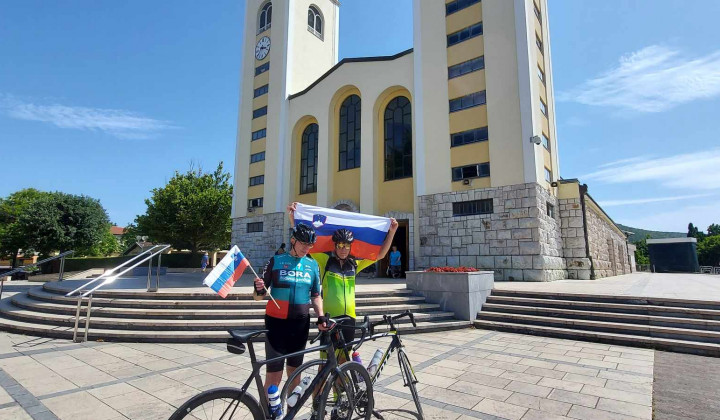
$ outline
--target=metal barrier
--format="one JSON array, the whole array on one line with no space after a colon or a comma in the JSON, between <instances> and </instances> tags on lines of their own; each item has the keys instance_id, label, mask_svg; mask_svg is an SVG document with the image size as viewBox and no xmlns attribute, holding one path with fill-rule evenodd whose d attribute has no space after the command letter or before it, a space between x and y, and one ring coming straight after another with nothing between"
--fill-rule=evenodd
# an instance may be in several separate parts
<instances>
[{"instance_id":1,"label":"metal barrier","mask_svg":"<svg viewBox=\"0 0 720 420\"><path fill-rule=\"evenodd\" d=\"M158 291L160 283L159 277L161 257L162 252L170 248L170 245L164 244L153 246L105 273L97 278L90 281L70 292L64 296L71 297L77 295L78 301L74 326L73 341L78 342L87 341L91 314L92 302L92 293L106 285L111 283L124 274L144 263L149 261L148 268L148 276L147 291ZM84 339L80 340L78 337L78 331L83 299L87 297L87 303ZM150 284L154 256L158 256L158 262L156 271L157 275L157 282L156 287L151 289ZM115 274L119 269L124 267L133 262L135 263L119 273ZM101 280L105 280L88 290L89 286L99 282Z\"/></svg>"},{"instance_id":2,"label":"metal barrier","mask_svg":"<svg viewBox=\"0 0 720 420\"><path fill-rule=\"evenodd\" d=\"M72 250L63 252L55 256L44 259L35 263L16 268L6 272L0 273L0 299L2 299L2 295L4 286L5 278L14 274L25 271L27 268L39 266L39 265L55 260L60 259L60 266L58 282L63 280L65 261L65 257L73 254L76 251Z\"/></svg>"}]
</instances>

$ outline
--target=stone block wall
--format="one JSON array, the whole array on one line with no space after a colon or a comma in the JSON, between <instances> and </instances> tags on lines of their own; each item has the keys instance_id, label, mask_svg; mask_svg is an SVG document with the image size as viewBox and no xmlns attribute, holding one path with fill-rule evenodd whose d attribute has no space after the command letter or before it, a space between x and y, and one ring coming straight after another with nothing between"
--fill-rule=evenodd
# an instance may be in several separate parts
<instances>
[{"instance_id":1,"label":"stone block wall","mask_svg":"<svg viewBox=\"0 0 720 420\"><path fill-rule=\"evenodd\" d=\"M558 205L557 199L537 183L508 186L430 195L419 197L419 216L418 227L420 242L420 255L415 258L419 269L435 266L457 266L461 265L494 270L496 280L547 281L566 278L565 263L562 253L563 242L560 231L560 218L557 211ZM462 216L453 216L453 202L493 199L493 214ZM555 207L554 218L548 215L547 203Z\"/></svg>"},{"instance_id":2,"label":"stone block wall","mask_svg":"<svg viewBox=\"0 0 720 420\"><path fill-rule=\"evenodd\" d=\"M561 233L563 244L563 256L565 259L568 279L578 279L587 280L591 278L590 261L587 254L582 211L582 206L580 202L580 198L559 199L561 226Z\"/></svg>"},{"instance_id":3,"label":"stone block wall","mask_svg":"<svg viewBox=\"0 0 720 420\"><path fill-rule=\"evenodd\" d=\"M250 262L254 269L260 274L259 270L263 268L266 262L272 257L279 246L284 242L289 246L289 235L284 234L285 213L272 213L256 216L235 218L232 222L232 226L231 245L237 245ZM263 222L263 232L257 232L247 233L247 223Z\"/></svg>"},{"instance_id":4,"label":"stone block wall","mask_svg":"<svg viewBox=\"0 0 720 420\"><path fill-rule=\"evenodd\" d=\"M600 278L630 273L631 271L627 253L627 244L625 236L618 232L590 205L586 205L586 220L588 232L588 239L590 243L590 256L593 262L595 278Z\"/></svg>"}]
</instances>

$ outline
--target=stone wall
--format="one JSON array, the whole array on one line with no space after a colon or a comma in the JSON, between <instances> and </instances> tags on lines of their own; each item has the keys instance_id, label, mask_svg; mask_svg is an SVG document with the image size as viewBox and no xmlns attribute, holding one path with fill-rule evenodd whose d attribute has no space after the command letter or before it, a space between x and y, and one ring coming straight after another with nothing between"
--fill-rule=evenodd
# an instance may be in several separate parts
<instances>
[{"instance_id":1,"label":"stone wall","mask_svg":"<svg viewBox=\"0 0 720 420\"><path fill-rule=\"evenodd\" d=\"M562 252L563 240L561 236L557 199L537 183L509 186L430 195L419 197L419 217L418 226L420 242L420 255L416 258L417 266L421 269L433 266L457 266L461 265L495 270L495 280L547 281L566 278L565 263ZM493 199L493 214L463 216L453 216L453 202ZM555 207L554 218L548 215L547 203Z\"/></svg>"},{"instance_id":2,"label":"stone wall","mask_svg":"<svg viewBox=\"0 0 720 420\"><path fill-rule=\"evenodd\" d=\"M284 234L285 213L272 213L256 216L235 218L232 222L232 226L231 245L237 245L250 262L253 267L260 275L259 271L272 256L279 246L284 242L289 246L289 235ZM247 223L263 222L263 232L257 232L247 233Z\"/></svg>"},{"instance_id":3,"label":"stone wall","mask_svg":"<svg viewBox=\"0 0 720 420\"><path fill-rule=\"evenodd\" d=\"M583 223L582 206L580 202L580 198L558 199L560 207L561 231L563 246L563 257L565 258L567 270L567 278L587 280L591 278L590 259L588 258Z\"/></svg>"},{"instance_id":4,"label":"stone wall","mask_svg":"<svg viewBox=\"0 0 720 420\"><path fill-rule=\"evenodd\" d=\"M625 236L615 230L612 226L590 203L586 202L585 210L588 233L588 239L590 243L590 258L592 258L595 278L600 278L630 273L631 271L627 253L627 244ZM592 200L586 196L586 200Z\"/></svg>"}]
</instances>

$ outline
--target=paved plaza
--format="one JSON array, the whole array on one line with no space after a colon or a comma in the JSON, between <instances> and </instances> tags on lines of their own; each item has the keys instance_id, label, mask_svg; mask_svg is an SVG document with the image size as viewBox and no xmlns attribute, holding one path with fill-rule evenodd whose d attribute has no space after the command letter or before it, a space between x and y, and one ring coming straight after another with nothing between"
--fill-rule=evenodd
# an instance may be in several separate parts
<instances>
[{"instance_id":1,"label":"paved plaza","mask_svg":"<svg viewBox=\"0 0 720 420\"><path fill-rule=\"evenodd\" d=\"M418 386L427 418L440 419L651 419L654 351L643 349L471 329L450 332L409 335L403 337L420 382ZM65 341L0 333L0 419L95 419L167 419L177 406L199 391L221 386L234 386L249 375L249 357L228 354L222 344L197 344L73 343ZM403 386L397 367L388 366L376 390L376 406L387 419L412 417L396 409L412 410L413 402ZM367 360L377 346L367 342L360 351ZM377 348L387 344L378 342Z\"/></svg>"}]
</instances>

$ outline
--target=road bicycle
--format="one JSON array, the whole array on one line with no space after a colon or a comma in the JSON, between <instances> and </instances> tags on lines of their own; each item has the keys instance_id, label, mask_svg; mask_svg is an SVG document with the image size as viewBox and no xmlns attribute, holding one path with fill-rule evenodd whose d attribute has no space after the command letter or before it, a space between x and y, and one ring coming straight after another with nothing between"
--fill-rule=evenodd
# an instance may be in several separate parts
<instances>
[{"instance_id":1,"label":"road bicycle","mask_svg":"<svg viewBox=\"0 0 720 420\"><path fill-rule=\"evenodd\" d=\"M325 350L328 355L327 360L314 360L301 365L287 380L280 395L285 420L299 418L314 419L351 420L355 414L361 413L360 419L370 420L374 403L371 379L366 369L358 363L350 362L339 365L335 356L335 350L338 346L336 330L344 325L330 318L328 330L320 333L311 341L311 345L325 334L330 337L326 344L279 357L265 360L257 360L252 340L266 334L267 330L249 332L231 331L227 344L228 351L234 354L243 354L248 348L251 361L252 372L240 389L228 387L211 389L198 394L180 406L171 416L170 420L192 419L213 420L249 419L258 420L276 420L270 411L268 398L264 390L260 369L264 365L291 357ZM311 374L309 367L319 367L317 374L312 371L312 380L294 405L288 405L288 400L301 374ZM260 402L247 392L253 380L257 386Z\"/></svg>"},{"instance_id":2,"label":"road bicycle","mask_svg":"<svg viewBox=\"0 0 720 420\"><path fill-rule=\"evenodd\" d=\"M346 360L350 360L349 355L349 348L358 349L362 343L386 337L392 337L391 341L384 353L375 371L372 375L372 385L376 384L384 367L386 366L393 352L397 350L398 362L404 384L409 389L416 407L417 412L415 413L420 420L424 418L423 412L419 396L416 387L418 381L413 368L404 349L405 347L400 338L395 322L402 318L408 317L415 328L417 327L413 314L408 310L400 314L393 316L387 315L383 315L383 319L369 323L367 315L362 325L362 335L359 339L349 342L344 346L340 347L344 353ZM375 335L374 328L381 325L388 325L389 330ZM381 418L377 412L373 412L376 417ZM365 336L365 331L369 332L370 336Z\"/></svg>"}]
</instances>

